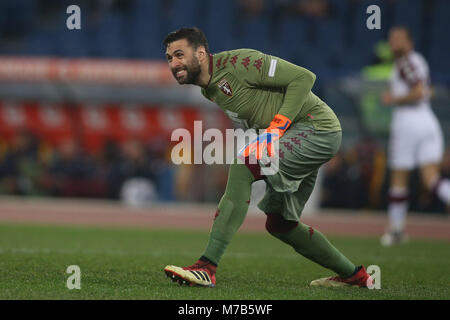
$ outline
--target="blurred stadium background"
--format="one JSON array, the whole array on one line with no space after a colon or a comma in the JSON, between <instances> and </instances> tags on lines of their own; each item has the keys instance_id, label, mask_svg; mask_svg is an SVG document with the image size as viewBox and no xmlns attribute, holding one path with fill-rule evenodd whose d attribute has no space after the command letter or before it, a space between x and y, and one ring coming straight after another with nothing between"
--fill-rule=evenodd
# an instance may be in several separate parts
<instances>
[{"instance_id":1,"label":"blurred stadium background","mask_svg":"<svg viewBox=\"0 0 450 320\"><path fill-rule=\"evenodd\" d=\"M137 205L173 203L217 203L224 190L227 177L227 165L173 165L170 159L170 134L174 128L193 129L193 120L203 120L203 128L231 128L231 124L219 109L201 97L198 88L177 86L167 68L162 40L167 33L183 26L198 26L206 32L212 52L244 47L257 49L285 59L309 69L318 75L314 91L332 107L341 120L344 137L340 153L322 169L319 187L312 201L314 207L360 210L385 210L389 176L386 164L386 141L389 132L390 110L381 105L379 95L386 87L393 60L385 42L390 26L401 24L410 27L417 49L429 62L434 90L432 105L445 133L447 150L441 173L450 179L450 69L448 32L450 28L450 0L241 0L237 1L199 0L88 0L84 1L26 0L1 0L0 5L0 193L5 196L107 199ZM416 174L412 182L411 211L445 213L445 208L423 189ZM371 3L381 7L381 30L368 30L366 9ZM81 30L68 30L66 8L75 3L81 8Z\"/></svg>"}]
</instances>

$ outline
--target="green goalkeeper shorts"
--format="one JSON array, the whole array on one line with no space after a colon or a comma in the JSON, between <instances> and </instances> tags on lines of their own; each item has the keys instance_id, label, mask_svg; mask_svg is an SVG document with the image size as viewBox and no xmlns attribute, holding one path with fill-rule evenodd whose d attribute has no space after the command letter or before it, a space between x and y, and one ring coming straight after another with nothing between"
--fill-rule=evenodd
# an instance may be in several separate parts
<instances>
[{"instance_id":1,"label":"green goalkeeper shorts","mask_svg":"<svg viewBox=\"0 0 450 320\"><path fill-rule=\"evenodd\" d=\"M279 141L279 164L278 171L272 175L266 175L264 179L267 184L265 194L263 198L258 204L258 208L267 213L280 213L285 220L295 221L299 221L303 209L313 190L320 166L330 160L338 151L341 143L342 135L341 131L328 132L322 131L316 131L311 127L301 123L296 123L289 128Z\"/></svg>"}]
</instances>

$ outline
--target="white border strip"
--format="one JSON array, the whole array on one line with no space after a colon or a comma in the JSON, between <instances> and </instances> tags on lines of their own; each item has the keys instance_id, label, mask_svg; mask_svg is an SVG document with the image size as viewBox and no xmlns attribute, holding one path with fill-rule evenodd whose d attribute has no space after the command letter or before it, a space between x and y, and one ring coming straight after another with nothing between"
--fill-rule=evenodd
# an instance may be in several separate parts
<instances>
[{"instance_id":1,"label":"white border strip","mask_svg":"<svg viewBox=\"0 0 450 320\"><path fill-rule=\"evenodd\" d=\"M275 59L271 59L270 67L269 69L268 76L270 77L274 77L277 63L277 60Z\"/></svg>"}]
</instances>

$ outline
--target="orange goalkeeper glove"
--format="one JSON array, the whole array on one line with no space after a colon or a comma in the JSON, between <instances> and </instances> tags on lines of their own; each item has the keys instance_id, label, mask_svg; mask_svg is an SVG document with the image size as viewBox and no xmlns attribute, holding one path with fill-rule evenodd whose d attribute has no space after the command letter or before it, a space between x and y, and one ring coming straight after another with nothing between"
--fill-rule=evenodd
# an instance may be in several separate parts
<instances>
[{"instance_id":1,"label":"orange goalkeeper glove","mask_svg":"<svg viewBox=\"0 0 450 320\"><path fill-rule=\"evenodd\" d=\"M267 150L269 157L273 156L275 152L273 143L281 138L292 122L289 118L278 113L273 119L268 128L260 135L254 140L245 146L239 153L238 157L247 157L254 152L257 160L259 160L262 158L264 150Z\"/></svg>"}]
</instances>

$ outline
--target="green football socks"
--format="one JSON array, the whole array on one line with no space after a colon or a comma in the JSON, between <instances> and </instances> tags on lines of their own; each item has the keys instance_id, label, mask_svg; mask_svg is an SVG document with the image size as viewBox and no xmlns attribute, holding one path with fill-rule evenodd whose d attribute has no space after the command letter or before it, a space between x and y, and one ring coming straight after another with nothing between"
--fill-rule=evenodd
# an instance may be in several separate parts
<instances>
[{"instance_id":1,"label":"green football socks","mask_svg":"<svg viewBox=\"0 0 450 320\"><path fill-rule=\"evenodd\" d=\"M242 224L246 216L249 205L251 193L251 185L254 180L253 174L250 171L244 164L239 164L235 161L230 167L226 189L224 194L219 203L217 213L211 230L208 244L203 256L207 258L217 265L219 262L233 236Z\"/></svg>"},{"instance_id":2,"label":"green football socks","mask_svg":"<svg viewBox=\"0 0 450 320\"><path fill-rule=\"evenodd\" d=\"M347 278L353 274L355 270L355 265L330 243L326 237L319 231L301 223L299 223L295 228L285 233L272 233L272 235L293 247L295 251L312 261L315 262L324 267L332 270L343 278Z\"/></svg>"}]
</instances>

